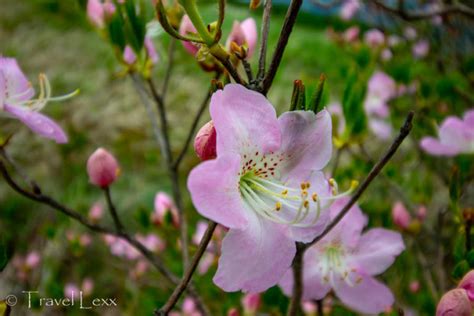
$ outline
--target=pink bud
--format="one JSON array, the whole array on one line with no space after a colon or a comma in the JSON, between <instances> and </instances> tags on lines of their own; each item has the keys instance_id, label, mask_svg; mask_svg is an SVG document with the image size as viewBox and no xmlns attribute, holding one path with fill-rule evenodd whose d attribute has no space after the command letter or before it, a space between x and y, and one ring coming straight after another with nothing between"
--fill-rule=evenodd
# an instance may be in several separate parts
<instances>
[{"instance_id":1,"label":"pink bud","mask_svg":"<svg viewBox=\"0 0 474 316\"><path fill-rule=\"evenodd\" d=\"M207 122L198 132L194 142L194 148L197 155L201 160L208 160L216 158L217 155L216 150L216 138L217 134L212 121Z\"/></svg>"},{"instance_id":2,"label":"pink bud","mask_svg":"<svg viewBox=\"0 0 474 316\"><path fill-rule=\"evenodd\" d=\"M418 208L417 213L417 217L420 221L424 221L426 217L427 213L427 208L423 205L422 205Z\"/></svg>"},{"instance_id":3,"label":"pink bud","mask_svg":"<svg viewBox=\"0 0 474 316\"><path fill-rule=\"evenodd\" d=\"M65 297L72 299L74 297L78 297L80 291L76 284L72 283L68 283L65 285L64 292Z\"/></svg>"},{"instance_id":4,"label":"pink bud","mask_svg":"<svg viewBox=\"0 0 474 316\"><path fill-rule=\"evenodd\" d=\"M418 280L413 280L415 281L410 282L409 287L410 292L412 293L416 293L418 292L420 288L420 284Z\"/></svg>"},{"instance_id":5,"label":"pink bud","mask_svg":"<svg viewBox=\"0 0 474 316\"><path fill-rule=\"evenodd\" d=\"M155 64L159 61L159 56L156 50L152 40L150 37L145 37L144 44L147 54L148 57L154 65Z\"/></svg>"},{"instance_id":6,"label":"pink bud","mask_svg":"<svg viewBox=\"0 0 474 316\"><path fill-rule=\"evenodd\" d=\"M83 281L82 286L82 290L85 296L88 296L92 294L94 287L94 281L90 278L85 278Z\"/></svg>"},{"instance_id":7,"label":"pink bud","mask_svg":"<svg viewBox=\"0 0 474 316\"><path fill-rule=\"evenodd\" d=\"M394 205L392 209L392 219L395 224L396 225L403 229L406 229L409 225L411 221L411 217L410 215L403 204L399 201L394 204Z\"/></svg>"},{"instance_id":8,"label":"pink bud","mask_svg":"<svg viewBox=\"0 0 474 316\"><path fill-rule=\"evenodd\" d=\"M119 165L114 156L104 149L99 147L89 158L87 162L87 170L89 177L89 181L94 185L104 188L115 182L120 173Z\"/></svg>"},{"instance_id":9,"label":"pink bud","mask_svg":"<svg viewBox=\"0 0 474 316\"><path fill-rule=\"evenodd\" d=\"M128 45L124 48L123 57L124 62L130 65L134 64L137 58L137 57L135 53L132 48Z\"/></svg>"},{"instance_id":10,"label":"pink bud","mask_svg":"<svg viewBox=\"0 0 474 316\"><path fill-rule=\"evenodd\" d=\"M25 264L27 268L32 269L36 268L39 265L41 258L37 251L31 251L27 256L25 260Z\"/></svg>"},{"instance_id":11,"label":"pink bud","mask_svg":"<svg viewBox=\"0 0 474 316\"><path fill-rule=\"evenodd\" d=\"M196 310L196 305L193 299L188 297L186 297L183 302L182 307L183 312L187 314L191 314L195 312Z\"/></svg>"},{"instance_id":12,"label":"pink bud","mask_svg":"<svg viewBox=\"0 0 474 316\"><path fill-rule=\"evenodd\" d=\"M302 309L305 313L305 315L316 315L317 309L317 307L315 303L311 301L303 301L301 305Z\"/></svg>"},{"instance_id":13,"label":"pink bud","mask_svg":"<svg viewBox=\"0 0 474 316\"><path fill-rule=\"evenodd\" d=\"M466 290L462 289L454 289L445 293L438 304L436 312L436 316L471 316L471 304L468 297Z\"/></svg>"},{"instance_id":14,"label":"pink bud","mask_svg":"<svg viewBox=\"0 0 474 316\"><path fill-rule=\"evenodd\" d=\"M103 214L103 207L101 203L99 202L97 202L93 204L93 205L89 211L89 212L88 216L91 221L96 222L102 218Z\"/></svg>"},{"instance_id":15,"label":"pink bud","mask_svg":"<svg viewBox=\"0 0 474 316\"><path fill-rule=\"evenodd\" d=\"M353 42L357 40L359 36L360 30L358 26L354 26L349 28L343 33L343 37L346 42Z\"/></svg>"},{"instance_id":16,"label":"pink bud","mask_svg":"<svg viewBox=\"0 0 474 316\"><path fill-rule=\"evenodd\" d=\"M360 5L359 0L346 0L341 7L340 14L341 18L346 21L351 19L357 12L359 9Z\"/></svg>"},{"instance_id":17,"label":"pink bud","mask_svg":"<svg viewBox=\"0 0 474 316\"><path fill-rule=\"evenodd\" d=\"M254 294L247 293L249 294L245 294L242 300L242 304L245 311L252 313L254 313L257 311L261 304L261 300L260 293L252 293Z\"/></svg>"},{"instance_id":18,"label":"pink bud","mask_svg":"<svg viewBox=\"0 0 474 316\"><path fill-rule=\"evenodd\" d=\"M240 315L238 309L234 307L235 308L231 308L227 313L227 316L238 316Z\"/></svg>"},{"instance_id":19,"label":"pink bud","mask_svg":"<svg viewBox=\"0 0 474 316\"><path fill-rule=\"evenodd\" d=\"M181 35L185 36L189 34L193 34L197 33L197 31L193 24L188 15L184 15L182 18L180 25L179 32ZM199 48L197 45L192 43L193 42L182 41L182 43L184 47L188 53L194 56L198 52Z\"/></svg>"},{"instance_id":20,"label":"pink bud","mask_svg":"<svg viewBox=\"0 0 474 316\"><path fill-rule=\"evenodd\" d=\"M87 14L90 21L97 27L102 28L104 25L104 8L100 0L88 0L87 7Z\"/></svg>"},{"instance_id":21,"label":"pink bud","mask_svg":"<svg viewBox=\"0 0 474 316\"><path fill-rule=\"evenodd\" d=\"M246 45L248 49L248 53L247 55L249 59L253 54L257 43L258 35L256 23L253 18L248 18L241 22L234 21L233 27L231 32L228 37L226 44L226 47L229 48L232 41L241 46Z\"/></svg>"},{"instance_id":22,"label":"pink bud","mask_svg":"<svg viewBox=\"0 0 474 316\"><path fill-rule=\"evenodd\" d=\"M367 31L364 35L364 40L366 44L372 47L373 47L381 45L385 42L385 38L384 33L377 29L372 29Z\"/></svg>"},{"instance_id":23,"label":"pink bud","mask_svg":"<svg viewBox=\"0 0 474 316\"><path fill-rule=\"evenodd\" d=\"M466 290L468 297L471 300L469 301L474 301L474 270L471 270L466 274L460 282L458 286L458 288L462 288L462 289Z\"/></svg>"},{"instance_id":24,"label":"pink bud","mask_svg":"<svg viewBox=\"0 0 474 316\"><path fill-rule=\"evenodd\" d=\"M430 47L429 42L426 40L421 40L419 41L413 45L412 50L414 57L418 58L422 58L428 55Z\"/></svg>"}]
</instances>

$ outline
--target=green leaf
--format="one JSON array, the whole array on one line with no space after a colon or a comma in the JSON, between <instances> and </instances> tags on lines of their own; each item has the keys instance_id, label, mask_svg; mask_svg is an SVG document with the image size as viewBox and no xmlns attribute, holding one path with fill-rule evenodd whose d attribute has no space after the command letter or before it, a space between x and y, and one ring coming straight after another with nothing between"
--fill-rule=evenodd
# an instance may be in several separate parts
<instances>
[{"instance_id":1,"label":"green leaf","mask_svg":"<svg viewBox=\"0 0 474 316\"><path fill-rule=\"evenodd\" d=\"M456 279L461 279L468 271L469 273L470 268L469 264L467 260L463 260L457 264L454 268L452 272L452 277Z\"/></svg>"},{"instance_id":2,"label":"green leaf","mask_svg":"<svg viewBox=\"0 0 474 316\"><path fill-rule=\"evenodd\" d=\"M349 76L343 95L342 105L344 114L346 118L346 128L345 135L351 137L355 137L360 135L365 132L367 123L363 103L367 89L366 82L363 78L359 78L356 71L353 71Z\"/></svg>"},{"instance_id":3,"label":"green leaf","mask_svg":"<svg viewBox=\"0 0 474 316\"><path fill-rule=\"evenodd\" d=\"M120 15L121 14L114 14L114 15L111 19L109 24L108 25L108 29L109 37L112 43L120 48L120 52L121 50L122 52L126 45L125 35L123 31L122 24L122 19Z\"/></svg>"},{"instance_id":4,"label":"green leaf","mask_svg":"<svg viewBox=\"0 0 474 316\"><path fill-rule=\"evenodd\" d=\"M472 250L470 250L466 256L466 259L469 264L470 268L473 268L474 266L474 249Z\"/></svg>"},{"instance_id":5,"label":"green leaf","mask_svg":"<svg viewBox=\"0 0 474 316\"><path fill-rule=\"evenodd\" d=\"M137 10L136 2L132 0L127 0L125 3L125 10L129 24L126 28L126 32L128 41L136 52L140 52L143 46L144 41L146 33L146 21L142 17L138 15ZM141 1L138 2L140 11L143 12L144 10L143 6L141 5Z\"/></svg>"},{"instance_id":6,"label":"green leaf","mask_svg":"<svg viewBox=\"0 0 474 316\"><path fill-rule=\"evenodd\" d=\"M465 239L464 235L458 235L458 236L455 241L454 245L453 254L454 261L455 263L459 263L464 258L465 252L464 243L465 245Z\"/></svg>"}]
</instances>

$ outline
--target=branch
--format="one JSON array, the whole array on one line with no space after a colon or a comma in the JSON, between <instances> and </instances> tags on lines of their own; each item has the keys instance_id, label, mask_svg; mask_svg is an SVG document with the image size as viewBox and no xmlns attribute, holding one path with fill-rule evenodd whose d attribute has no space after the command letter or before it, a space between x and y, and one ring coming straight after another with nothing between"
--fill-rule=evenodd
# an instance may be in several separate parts
<instances>
[{"instance_id":1,"label":"branch","mask_svg":"<svg viewBox=\"0 0 474 316\"><path fill-rule=\"evenodd\" d=\"M292 0L287 12L285 18L277 45L276 49L275 49L269 69L266 74L262 86L262 92L265 96L272 84L275 76L280 64L285 49L287 44L298 14L302 4L303 0Z\"/></svg>"},{"instance_id":2,"label":"branch","mask_svg":"<svg viewBox=\"0 0 474 316\"><path fill-rule=\"evenodd\" d=\"M456 3L451 5L443 5L439 8L425 12L409 12L404 9L403 1L399 0L397 6L393 7L385 4L379 0L372 0L372 3L379 8L387 12L398 16L403 19L407 21L414 21L432 18L441 15L460 14L472 19L474 18L474 10L469 7L465 5L460 3Z\"/></svg>"},{"instance_id":3,"label":"branch","mask_svg":"<svg viewBox=\"0 0 474 316\"><path fill-rule=\"evenodd\" d=\"M264 76L265 72L266 62L266 56L268 43L268 39L270 24L271 12L272 4L272 0L266 0L265 3L262 20L261 36L262 38L259 53L259 63L257 76L257 80L262 80Z\"/></svg>"},{"instance_id":4,"label":"branch","mask_svg":"<svg viewBox=\"0 0 474 316\"><path fill-rule=\"evenodd\" d=\"M401 128L399 134L393 142L385 154L377 163L372 169L366 178L356 191L349 201L343 208L340 212L333 220L325 229L322 234L317 237L312 241L305 245L308 247L316 243L326 236L343 218L347 214L351 208L357 201L365 191L370 184L377 176L383 168L390 160L396 152L399 147L410 132L412 128L412 123L414 112L412 111L407 116L404 124Z\"/></svg>"},{"instance_id":5,"label":"branch","mask_svg":"<svg viewBox=\"0 0 474 316\"><path fill-rule=\"evenodd\" d=\"M303 261L304 253L306 249L304 245L300 243L296 243L297 251L292 263L293 281L294 279L293 285L291 301L288 309L287 316L295 316L299 314L300 310L301 303L301 299L303 294Z\"/></svg>"},{"instance_id":6,"label":"branch","mask_svg":"<svg viewBox=\"0 0 474 316\"><path fill-rule=\"evenodd\" d=\"M163 307L159 310L155 311L155 315L159 316L163 316L167 315L175 305L185 290L189 283L198 265L198 264L208 245L211 240L214 231L217 225L215 222L210 222L204 235L200 243L197 251L193 259L191 265L187 269L181 281L175 289L170 297Z\"/></svg>"},{"instance_id":7,"label":"branch","mask_svg":"<svg viewBox=\"0 0 474 316\"><path fill-rule=\"evenodd\" d=\"M117 233L121 233L125 231L122 223L119 217L114 204L113 203L111 196L110 187L106 187L104 190L109 211L112 217Z\"/></svg>"}]
</instances>

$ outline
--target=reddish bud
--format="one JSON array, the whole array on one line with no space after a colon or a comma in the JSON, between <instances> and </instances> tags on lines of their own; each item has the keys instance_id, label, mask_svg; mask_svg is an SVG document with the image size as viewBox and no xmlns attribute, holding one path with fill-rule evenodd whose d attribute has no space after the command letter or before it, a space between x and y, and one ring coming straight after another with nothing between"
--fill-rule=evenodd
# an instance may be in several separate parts
<instances>
[{"instance_id":1,"label":"reddish bud","mask_svg":"<svg viewBox=\"0 0 474 316\"><path fill-rule=\"evenodd\" d=\"M114 156L109 153L109 152L102 148L98 148L89 158L87 162L87 172L89 176L89 180L92 184L102 188L108 187L111 184L116 180L120 173L120 171L118 163Z\"/></svg>"},{"instance_id":2,"label":"reddish bud","mask_svg":"<svg viewBox=\"0 0 474 316\"><path fill-rule=\"evenodd\" d=\"M217 155L216 150L216 131L213 123L214 122L210 121L204 125L198 132L194 142L194 148L197 155L201 160L208 160L216 158Z\"/></svg>"},{"instance_id":3,"label":"reddish bud","mask_svg":"<svg viewBox=\"0 0 474 316\"><path fill-rule=\"evenodd\" d=\"M454 289L445 293L438 304L436 312L436 316L471 316L471 304L468 297L466 290L462 289Z\"/></svg>"},{"instance_id":4,"label":"reddish bud","mask_svg":"<svg viewBox=\"0 0 474 316\"><path fill-rule=\"evenodd\" d=\"M405 229L409 227L411 221L411 217L410 215L403 204L404 203L398 202L396 202L393 207L392 210L392 217L394 224L403 229Z\"/></svg>"},{"instance_id":5,"label":"reddish bud","mask_svg":"<svg viewBox=\"0 0 474 316\"><path fill-rule=\"evenodd\" d=\"M474 270L472 270L466 274L460 282L458 286L458 288L462 288L462 289L466 290L467 295L470 301L473 302L474 300Z\"/></svg>"}]
</instances>

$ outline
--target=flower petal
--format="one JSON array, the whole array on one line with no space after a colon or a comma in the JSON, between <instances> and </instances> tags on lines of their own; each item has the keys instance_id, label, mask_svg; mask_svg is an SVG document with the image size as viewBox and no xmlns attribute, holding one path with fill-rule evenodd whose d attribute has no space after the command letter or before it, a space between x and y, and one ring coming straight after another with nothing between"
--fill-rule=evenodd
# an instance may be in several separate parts
<instances>
[{"instance_id":1,"label":"flower petal","mask_svg":"<svg viewBox=\"0 0 474 316\"><path fill-rule=\"evenodd\" d=\"M457 155L460 151L461 150L457 147L452 145L442 144L438 139L431 137L425 137L421 140L420 145L420 147L426 152L432 155L439 156L453 156Z\"/></svg>"},{"instance_id":2,"label":"flower petal","mask_svg":"<svg viewBox=\"0 0 474 316\"><path fill-rule=\"evenodd\" d=\"M384 120L371 117L370 119L369 117L369 127L375 136L382 140L386 140L390 138L392 133L392 128L390 124L385 121Z\"/></svg>"},{"instance_id":3,"label":"flower petal","mask_svg":"<svg viewBox=\"0 0 474 316\"><path fill-rule=\"evenodd\" d=\"M63 143L67 143L68 139L65 133L60 126L48 117L42 114L32 111L25 107L19 106L14 106L5 104L4 110L22 122L30 128L34 132L46 138L52 139L61 144Z\"/></svg>"},{"instance_id":4,"label":"flower petal","mask_svg":"<svg viewBox=\"0 0 474 316\"><path fill-rule=\"evenodd\" d=\"M4 82L6 91L6 97L8 98L8 102L13 103L21 102L28 100L32 98L34 94L34 90L25 75L24 75L17 62L15 58L0 57L0 72L2 72L4 77Z\"/></svg>"},{"instance_id":5,"label":"flower petal","mask_svg":"<svg viewBox=\"0 0 474 316\"><path fill-rule=\"evenodd\" d=\"M321 210L319 214L319 218L316 223L315 223L309 227L301 227L291 226L289 232L292 239L296 241L305 242L309 242L322 233L322 232L326 227L330 219L330 214L327 203L321 202ZM311 194L316 193L319 198L326 197L331 195L331 188L322 171L312 172L311 177L307 181L311 184L310 189ZM301 224L310 224L314 221L316 213L309 215Z\"/></svg>"},{"instance_id":6,"label":"flower petal","mask_svg":"<svg viewBox=\"0 0 474 316\"><path fill-rule=\"evenodd\" d=\"M464 123L473 128L474 128L474 109L470 110L466 111L463 118Z\"/></svg>"},{"instance_id":7,"label":"flower petal","mask_svg":"<svg viewBox=\"0 0 474 316\"><path fill-rule=\"evenodd\" d=\"M368 231L362 235L359 241L358 248L354 255L352 256L351 261L356 265L356 269L360 271L361 269L365 274L372 275L376 275L385 271L388 267L392 265L395 259L405 248L405 246L401 235L396 232L381 228L375 228Z\"/></svg>"},{"instance_id":8,"label":"flower petal","mask_svg":"<svg viewBox=\"0 0 474 316\"><path fill-rule=\"evenodd\" d=\"M356 246L360 238L361 233L363 229L367 224L368 221L366 215L364 215L362 211L357 204L354 204L348 212L343 218L328 234L323 240L330 240L337 239L341 240L343 244L352 247ZM345 197L337 200L331 205L330 215L332 220L336 217L349 200L349 197Z\"/></svg>"},{"instance_id":9,"label":"flower petal","mask_svg":"<svg viewBox=\"0 0 474 316\"><path fill-rule=\"evenodd\" d=\"M229 292L241 290L245 292L257 293L262 292L275 285L290 267L296 251L295 243L286 237L283 226L264 219L249 210L249 226L244 230L230 229L223 241L222 248L222 254L219 260L219 264L218 269L214 278L214 283L225 291Z\"/></svg>"},{"instance_id":10,"label":"flower petal","mask_svg":"<svg viewBox=\"0 0 474 316\"><path fill-rule=\"evenodd\" d=\"M468 150L472 141L474 137L474 128L473 130L466 124L462 120L457 117L451 116L446 119L442 124L439 130L439 139L442 144L448 144L461 149L463 152Z\"/></svg>"},{"instance_id":11,"label":"flower petal","mask_svg":"<svg viewBox=\"0 0 474 316\"><path fill-rule=\"evenodd\" d=\"M281 142L281 135L275 110L266 98L259 93L250 90L238 84L227 84L224 89L216 92L212 97L210 105L210 111L217 133L217 154L220 155L227 152L240 154L245 153L254 153L254 151L260 151L264 154L278 149Z\"/></svg>"},{"instance_id":12,"label":"flower petal","mask_svg":"<svg viewBox=\"0 0 474 316\"><path fill-rule=\"evenodd\" d=\"M391 307L394 302L394 297L390 289L382 283L371 277L360 275L360 279L353 278L352 286L348 285L342 278L335 278L334 290L336 294L343 303L352 309L361 313L374 314L378 314L383 312L390 307Z\"/></svg>"},{"instance_id":13,"label":"flower petal","mask_svg":"<svg viewBox=\"0 0 474 316\"><path fill-rule=\"evenodd\" d=\"M303 295L302 300L318 300L324 298L331 289L329 282L322 283L323 277L320 273L319 267L316 263L319 254L314 247L307 250L304 255L303 285ZM293 278L293 273L292 269L289 269L280 281L279 284L285 294L290 297L292 296Z\"/></svg>"},{"instance_id":14,"label":"flower petal","mask_svg":"<svg viewBox=\"0 0 474 316\"><path fill-rule=\"evenodd\" d=\"M250 58L253 54L254 53L258 38L257 26L255 20L252 18L248 18L243 21L240 23L243 32L245 36L248 47L248 57Z\"/></svg>"},{"instance_id":15,"label":"flower petal","mask_svg":"<svg viewBox=\"0 0 474 316\"><path fill-rule=\"evenodd\" d=\"M278 120L281 129L282 141L281 147L279 151L283 158L280 168L280 173L288 179L295 177L299 178L307 176L311 171L324 169L330 158L332 153L332 124L330 114L325 110L323 110L316 115L310 111L293 111L282 114Z\"/></svg>"},{"instance_id":16,"label":"flower petal","mask_svg":"<svg viewBox=\"0 0 474 316\"><path fill-rule=\"evenodd\" d=\"M188 188L190 192L192 200L198 212L204 216L229 228L245 228L247 225L247 220L245 212L245 207L242 202L239 190L239 178L238 174L240 170L240 156L233 154L223 154L216 159L203 162L191 171L188 178Z\"/></svg>"}]
</instances>

